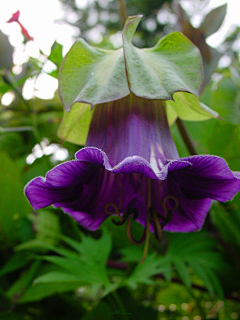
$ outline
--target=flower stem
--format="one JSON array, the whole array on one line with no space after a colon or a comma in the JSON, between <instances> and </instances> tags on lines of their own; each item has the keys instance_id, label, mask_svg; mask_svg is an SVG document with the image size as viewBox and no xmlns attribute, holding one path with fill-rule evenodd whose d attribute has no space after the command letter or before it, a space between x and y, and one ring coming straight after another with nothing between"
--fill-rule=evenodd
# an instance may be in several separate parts
<instances>
[{"instance_id":1,"label":"flower stem","mask_svg":"<svg viewBox=\"0 0 240 320\"><path fill-rule=\"evenodd\" d=\"M127 18L127 13L126 6L124 0L118 0L119 4L120 15L121 17L122 25L123 27Z\"/></svg>"},{"instance_id":2,"label":"flower stem","mask_svg":"<svg viewBox=\"0 0 240 320\"><path fill-rule=\"evenodd\" d=\"M191 155L197 155L198 153L188 133L185 125L183 121L179 118L177 118L176 122L178 129L185 144L188 150Z\"/></svg>"}]
</instances>

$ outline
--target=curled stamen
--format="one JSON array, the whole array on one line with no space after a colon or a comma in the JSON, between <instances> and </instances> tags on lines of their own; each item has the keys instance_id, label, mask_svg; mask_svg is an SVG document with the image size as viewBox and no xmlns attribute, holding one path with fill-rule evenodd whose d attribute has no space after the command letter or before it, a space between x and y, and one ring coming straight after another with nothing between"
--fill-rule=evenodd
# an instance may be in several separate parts
<instances>
[{"instance_id":1,"label":"curled stamen","mask_svg":"<svg viewBox=\"0 0 240 320\"><path fill-rule=\"evenodd\" d=\"M150 230L150 215L148 211L147 215L146 226L144 234L145 234L145 241L143 255L141 260L141 264L143 264L146 258L148 252L149 246Z\"/></svg>"},{"instance_id":2,"label":"curled stamen","mask_svg":"<svg viewBox=\"0 0 240 320\"><path fill-rule=\"evenodd\" d=\"M162 227L160 222L159 221L159 214L155 209L151 207L150 209L149 207L149 219L153 222L154 230L155 235L158 241L161 241L162 239Z\"/></svg>"},{"instance_id":3,"label":"curled stamen","mask_svg":"<svg viewBox=\"0 0 240 320\"><path fill-rule=\"evenodd\" d=\"M120 214L119 208L113 203L109 203L105 205L104 210L106 213L110 215L117 214L119 218L120 221L122 218ZM114 212L109 211L109 207L110 209L111 207L116 211Z\"/></svg>"},{"instance_id":4,"label":"curled stamen","mask_svg":"<svg viewBox=\"0 0 240 320\"><path fill-rule=\"evenodd\" d=\"M146 231L146 227L142 236L139 240L134 239L133 235L132 234L131 228L132 224L132 220L137 218L138 214L138 210L136 208L132 208L129 214L128 215L130 215L128 221L127 220L126 230L127 236L130 242L136 245L138 245L144 242L145 238ZM130 214L133 214L133 216L131 215Z\"/></svg>"},{"instance_id":5,"label":"curled stamen","mask_svg":"<svg viewBox=\"0 0 240 320\"><path fill-rule=\"evenodd\" d=\"M170 196L172 195L166 197L166 199L165 197L163 202L164 214L167 209L167 211L169 210L174 211L178 208L179 204L178 199L174 196ZM168 209L166 204L167 200L171 199L175 202L175 203L174 207L170 208L169 207Z\"/></svg>"},{"instance_id":6,"label":"curled stamen","mask_svg":"<svg viewBox=\"0 0 240 320\"><path fill-rule=\"evenodd\" d=\"M109 203L105 205L104 209L107 214L112 215L117 214L119 221L112 219L112 222L116 225L120 226L120 225L124 224L128 216L128 215L123 214L123 216L121 216L120 212L122 204L122 200L123 186L121 181L119 175L117 175L117 181L120 187L120 191L118 195L119 201L119 206L118 206L113 203ZM115 211L113 212L111 211L108 209L112 207Z\"/></svg>"},{"instance_id":7,"label":"curled stamen","mask_svg":"<svg viewBox=\"0 0 240 320\"><path fill-rule=\"evenodd\" d=\"M163 204L164 214L164 218L162 217L160 218L164 221L161 224L162 228L166 226L168 222L170 222L172 218L172 213L178 208L179 204L179 202L176 197L169 195L171 196L168 196L164 199ZM167 200L169 200L169 199L173 200L175 204L172 208L167 208Z\"/></svg>"}]
</instances>

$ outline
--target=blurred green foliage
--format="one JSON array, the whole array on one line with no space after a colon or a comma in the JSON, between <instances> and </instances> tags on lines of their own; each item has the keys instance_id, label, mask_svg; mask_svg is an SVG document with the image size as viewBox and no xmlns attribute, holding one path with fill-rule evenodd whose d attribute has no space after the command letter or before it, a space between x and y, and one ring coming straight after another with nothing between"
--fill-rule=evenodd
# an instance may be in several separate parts
<instances>
[{"instance_id":1,"label":"blurred green foliage","mask_svg":"<svg viewBox=\"0 0 240 320\"><path fill-rule=\"evenodd\" d=\"M110 220L105 221L101 230L91 233L78 225L72 218L54 207L33 212L23 193L24 185L38 175L43 175L55 165L62 161L57 152L65 150L65 159L71 159L80 146L62 141L56 134L64 112L57 93L49 101L35 97L27 101L23 96L23 87L28 79L35 79L44 72L42 60L53 62L55 69L48 74L56 79L62 60L62 46L56 42L52 46L50 55L28 60L22 67L22 72L16 76L12 70L13 64L12 57L13 49L5 35L0 32L0 98L9 93L14 97L11 103L0 106L0 259L0 319L6 320L89 319L168 319L238 319L240 314L239 304L240 300L240 194L224 205L214 201L202 232L189 234L175 234L165 233L161 245L151 236L149 253L144 264L140 263L143 248L134 246L128 242L124 228L113 225ZM239 53L234 45L239 39L239 30L234 31L220 47L221 53L207 45L205 39L220 27L225 14L225 6L205 15L198 29L192 26L190 16L180 3L170 8L171 1L132 1L127 1L128 15L143 13L144 17L134 41L139 46L152 46L160 36L176 29L181 30L203 51L206 79L201 101L220 114L221 120L215 119L199 122L184 122L198 152L218 155L225 158L232 170L240 170L240 131L239 127L240 83ZM66 9L66 20L70 10L77 14L76 24L82 37L88 40L91 29L102 26L102 43L109 47L114 47L110 36L121 29L118 1L89 1L87 7L79 9L74 0L62 0ZM175 125L172 125L172 133L180 156L189 156L188 151ZM231 63L227 68L216 67L221 55L229 56ZM136 237L141 236L143 229L135 222L133 227ZM202 8L205 2L199 0L194 3ZM96 12L96 22L91 22L92 12ZM162 11L166 17L164 21Z\"/></svg>"}]
</instances>

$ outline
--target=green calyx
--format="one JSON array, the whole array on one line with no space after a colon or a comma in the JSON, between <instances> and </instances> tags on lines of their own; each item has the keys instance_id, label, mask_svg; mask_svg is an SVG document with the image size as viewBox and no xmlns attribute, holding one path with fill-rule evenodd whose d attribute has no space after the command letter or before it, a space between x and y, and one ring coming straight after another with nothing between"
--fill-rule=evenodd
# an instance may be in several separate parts
<instances>
[{"instance_id":1,"label":"green calyx","mask_svg":"<svg viewBox=\"0 0 240 320\"><path fill-rule=\"evenodd\" d=\"M217 113L200 103L198 97L201 91L203 81L201 57L198 48L180 32L174 32L161 39L153 48L139 49L132 44L132 39L142 16L130 16L126 21L123 31L123 47L117 50L105 50L88 45L83 39L77 40L67 54L63 61L59 75L59 93L65 109L63 120L58 131L58 135L65 140L82 145L85 143L91 118L91 109L94 105L117 100L127 96L131 92L136 96L148 99L167 100L169 122L172 123L177 116L185 120L192 120L197 121L217 117Z\"/></svg>"}]
</instances>

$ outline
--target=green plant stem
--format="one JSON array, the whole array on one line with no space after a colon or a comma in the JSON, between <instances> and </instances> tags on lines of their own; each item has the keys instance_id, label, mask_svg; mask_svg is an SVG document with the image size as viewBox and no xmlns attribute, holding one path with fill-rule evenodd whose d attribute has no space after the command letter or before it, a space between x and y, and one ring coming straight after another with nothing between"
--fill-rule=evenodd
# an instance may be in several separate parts
<instances>
[{"instance_id":1,"label":"green plant stem","mask_svg":"<svg viewBox=\"0 0 240 320\"><path fill-rule=\"evenodd\" d=\"M22 94L19 90L12 82L9 77L7 73L3 75L2 76L2 77L5 83L9 85L15 93L23 102L26 107L27 110L30 114L31 112L31 107L28 102L29 101L25 100Z\"/></svg>"},{"instance_id":2,"label":"green plant stem","mask_svg":"<svg viewBox=\"0 0 240 320\"><path fill-rule=\"evenodd\" d=\"M192 155L197 155L198 153L188 133L184 123L183 122L180 118L177 118L176 123L181 136L191 156Z\"/></svg>"},{"instance_id":3,"label":"green plant stem","mask_svg":"<svg viewBox=\"0 0 240 320\"><path fill-rule=\"evenodd\" d=\"M33 127L29 126L25 126L21 127L11 127L3 128L5 127L0 127L0 133L18 132L33 131Z\"/></svg>"},{"instance_id":4,"label":"green plant stem","mask_svg":"<svg viewBox=\"0 0 240 320\"><path fill-rule=\"evenodd\" d=\"M122 24L123 27L127 18L127 13L126 6L124 0L118 0L119 4L119 8Z\"/></svg>"},{"instance_id":5,"label":"green plant stem","mask_svg":"<svg viewBox=\"0 0 240 320\"><path fill-rule=\"evenodd\" d=\"M116 291L113 291L112 294L113 295L115 300L117 304L120 309L121 312L124 311L124 313L121 313L122 319L128 320L128 317L126 313L125 312L125 307L122 301Z\"/></svg>"}]
</instances>

